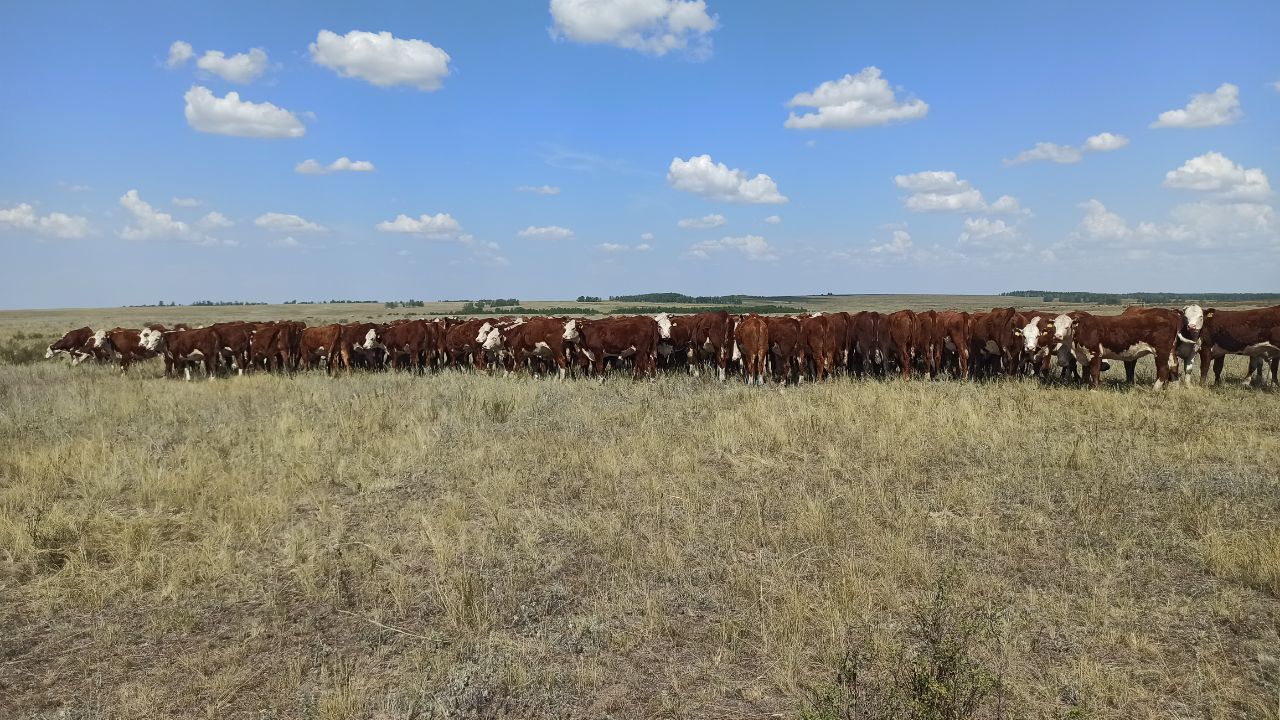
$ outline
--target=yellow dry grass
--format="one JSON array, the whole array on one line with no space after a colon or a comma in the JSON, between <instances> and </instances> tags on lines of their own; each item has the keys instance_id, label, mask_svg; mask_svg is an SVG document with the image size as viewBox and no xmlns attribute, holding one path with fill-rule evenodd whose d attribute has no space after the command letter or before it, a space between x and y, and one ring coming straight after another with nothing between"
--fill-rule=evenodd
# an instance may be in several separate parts
<instances>
[{"instance_id":1,"label":"yellow dry grass","mask_svg":"<svg viewBox=\"0 0 1280 720\"><path fill-rule=\"evenodd\" d=\"M123 378L108 368L46 363L0 369L0 717L139 718L195 717L398 718L466 715L521 717L749 717L797 711L810 684L826 681L852 625L891 628L943 570L955 571L961 597L1005 606L1012 699L1031 717L1272 718L1279 717L1280 421L1276 393L1237 387L1152 390L1112 385L1099 392L1020 381L975 384L847 380L780 391L673 376L650 383L553 382L468 375L256 376L190 384L163 380L153 363Z\"/></svg>"}]
</instances>

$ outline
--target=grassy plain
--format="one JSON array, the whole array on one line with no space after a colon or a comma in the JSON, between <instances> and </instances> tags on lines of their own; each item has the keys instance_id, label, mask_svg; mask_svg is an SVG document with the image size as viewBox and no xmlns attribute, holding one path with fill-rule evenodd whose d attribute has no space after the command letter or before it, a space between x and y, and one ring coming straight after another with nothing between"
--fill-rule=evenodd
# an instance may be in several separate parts
<instances>
[{"instance_id":1,"label":"grassy plain","mask_svg":"<svg viewBox=\"0 0 1280 720\"><path fill-rule=\"evenodd\" d=\"M956 603L1000 609L1002 666L1012 705L1029 718L1280 718L1280 409L1276 392L1241 387L1152 389L1111 384L1098 393L1022 380L985 383L841 381L778 391L676 376L654 382L563 383L462 374L251 377L192 383L163 381L154 362L129 372L52 362L0 366L0 718L756 717L797 713L831 676L851 636L891 639L941 574L954 575ZM373 306L300 306L0 312L0 341L39 346L68 327L242 318L377 319L414 311ZM869 307L992 307L999 300L897 297ZM1245 365L1232 358L1227 372L1238 380Z\"/></svg>"}]
</instances>

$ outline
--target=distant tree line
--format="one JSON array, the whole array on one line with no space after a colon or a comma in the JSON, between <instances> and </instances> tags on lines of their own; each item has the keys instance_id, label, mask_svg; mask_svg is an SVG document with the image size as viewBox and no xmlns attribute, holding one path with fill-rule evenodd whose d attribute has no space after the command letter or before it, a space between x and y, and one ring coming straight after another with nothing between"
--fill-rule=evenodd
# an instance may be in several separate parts
<instances>
[{"instance_id":1,"label":"distant tree line","mask_svg":"<svg viewBox=\"0 0 1280 720\"><path fill-rule=\"evenodd\" d=\"M1046 302L1087 303L1106 305L1120 305L1126 302L1134 302L1146 304L1173 304L1197 301L1244 301L1251 302L1280 300L1280 293L1098 293L1075 291L1020 290L1002 293L1001 296L1039 298Z\"/></svg>"},{"instance_id":2,"label":"distant tree line","mask_svg":"<svg viewBox=\"0 0 1280 720\"><path fill-rule=\"evenodd\" d=\"M680 293L649 293L636 295L617 295L608 297L610 301L629 302L676 303L726 305L742 305L744 296L739 295L717 296L690 296Z\"/></svg>"},{"instance_id":3,"label":"distant tree line","mask_svg":"<svg viewBox=\"0 0 1280 720\"><path fill-rule=\"evenodd\" d=\"M246 306L267 305L268 303L264 302L242 301L223 301L199 300L190 303L190 306L196 307L207 306Z\"/></svg>"},{"instance_id":4,"label":"distant tree line","mask_svg":"<svg viewBox=\"0 0 1280 720\"><path fill-rule=\"evenodd\" d=\"M591 296L581 295L576 298L576 302L583 303L595 303L602 302L601 298L597 296Z\"/></svg>"},{"instance_id":5,"label":"distant tree line","mask_svg":"<svg viewBox=\"0 0 1280 720\"><path fill-rule=\"evenodd\" d=\"M389 301L384 304L387 309L399 307L408 308L418 308L425 307L425 301L411 299L403 301Z\"/></svg>"}]
</instances>

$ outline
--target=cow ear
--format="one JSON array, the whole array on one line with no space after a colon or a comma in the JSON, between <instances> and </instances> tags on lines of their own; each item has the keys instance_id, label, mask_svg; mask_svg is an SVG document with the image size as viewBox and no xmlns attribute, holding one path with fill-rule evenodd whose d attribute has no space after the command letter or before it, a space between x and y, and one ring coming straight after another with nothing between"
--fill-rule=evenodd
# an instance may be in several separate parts
<instances>
[{"instance_id":1,"label":"cow ear","mask_svg":"<svg viewBox=\"0 0 1280 720\"><path fill-rule=\"evenodd\" d=\"M1012 331L1014 335L1021 336L1022 334L1022 330L1016 328Z\"/></svg>"},{"instance_id":2,"label":"cow ear","mask_svg":"<svg viewBox=\"0 0 1280 720\"><path fill-rule=\"evenodd\" d=\"M1204 316L1207 318L1211 318L1214 314L1214 310L1210 310L1206 311Z\"/></svg>"}]
</instances>

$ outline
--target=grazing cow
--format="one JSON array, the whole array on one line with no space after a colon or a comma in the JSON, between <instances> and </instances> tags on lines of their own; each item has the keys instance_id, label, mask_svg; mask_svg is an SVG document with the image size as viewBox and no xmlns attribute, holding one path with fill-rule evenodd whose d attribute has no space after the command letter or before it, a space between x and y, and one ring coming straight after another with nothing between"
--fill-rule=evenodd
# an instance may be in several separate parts
<instances>
[{"instance_id":1,"label":"grazing cow","mask_svg":"<svg viewBox=\"0 0 1280 720\"><path fill-rule=\"evenodd\" d=\"M507 370L513 373L528 362L535 361L554 365L558 370L559 379L563 381L567 372L568 344L579 340L578 319L535 317L519 324L508 327L502 335L502 342L508 354ZM497 327L490 331L489 338L495 337L501 332Z\"/></svg>"},{"instance_id":2,"label":"grazing cow","mask_svg":"<svg viewBox=\"0 0 1280 720\"><path fill-rule=\"evenodd\" d=\"M219 352L228 368L234 368L238 375L243 375L249 365L251 338L254 329L253 325L240 321L214 323L210 327L217 335L219 339Z\"/></svg>"},{"instance_id":3,"label":"grazing cow","mask_svg":"<svg viewBox=\"0 0 1280 720\"><path fill-rule=\"evenodd\" d=\"M765 318L772 357L773 373L776 379L785 384L794 378L798 381L803 372L806 348L802 334L800 321L793 317L780 317L770 316Z\"/></svg>"},{"instance_id":4,"label":"grazing cow","mask_svg":"<svg viewBox=\"0 0 1280 720\"><path fill-rule=\"evenodd\" d=\"M690 346L693 356L700 364L713 362L718 371L720 379L724 381L726 377L726 369L732 353L733 320L726 311L698 313L690 317L691 329Z\"/></svg>"},{"instance_id":5,"label":"grazing cow","mask_svg":"<svg viewBox=\"0 0 1280 720\"><path fill-rule=\"evenodd\" d=\"M764 385L768 353L770 348L768 325L764 318L754 313L752 313L735 324L734 332L735 338L735 354L741 361L744 381L749 384Z\"/></svg>"},{"instance_id":6,"label":"grazing cow","mask_svg":"<svg viewBox=\"0 0 1280 720\"><path fill-rule=\"evenodd\" d=\"M886 357L894 360L898 364L900 373L903 379L910 379L914 334L915 314L912 310L901 310L884 316L878 327L879 333L879 347Z\"/></svg>"},{"instance_id":7,"label":"grazing cow","mask_svg":"<svg viewBox=\"0 0 1280 720\"><path fill-rule=\"evenodd\" d=\"M460 369L465 361L474 364L475 368L482 371L486 369L485 354L482 348L482 340L477 340L480 328L486 324L492 325L497 319L473 319L460 322L449 326L445 331L444 344L447 362Z\"/></svg>"},{"instance_id":8,"label":"grazing cow","mask_svg":"<svg viewBox=\"0 0 1280 720\"><path fill-rule=\"evenodd\" d=\"M393 369L400 369L407 367L421 372L434 363L439 340L440 327L432 322L419 319L394 324L381 328L380 339L387 352L387 360Z\"/></svg>"},{"instance_id":9,"label":"grazing cow","mask_svg":"<svg viewBox=\"0 0 1280 720\"><path fill-rule=\"evenodd\" d=\"M72 365L77 365L83 360L93 356L93 341L95 333L90 327L84 326L67 332L57 341L47 347L45 357L47 359L52 358L60 354L66 353L70 356Z\"/></svg>"},{"instance_id":10,"label":"grazing cow","mask_svg":"<svg viewBox=\"0 0 1280 720\"><path fill-rule=\"evenodd\" d=\"M606 357L631 358L634 366L634 378L639 379L647 373L652 377L656 370L657 343L660 332L657 322L650 316L615 317L598 320L576 320L574 327L578 334L577 348L596 377L603 383Z\"/></svg>"},{"instance_id":11,"label":"grazing cow","mask_svg":"<svg viewBox=\"0 0 1280 720\"><path fill-rule=\"evenodd\" d=\"M914 314L912 345L915 351L915 358L918 362L922 373L932 379L936 377L938 371L940 359L940 351L936 342L937 313L933 309Z\"/></svg>"},{"instance_id":12,"label":"grazing cow","mask_svg":"<svg viewBox=\"0 0 1280 720\"><path fill-rule=\"evenodd\" d=\"M943 311L935 313L933 333L933 342L937 357L938 372L951 368L963 380L969 379L969 364L971 345L969 334L971 321L968 312Z\"/></svg>"},{"instance_id":13,"label":"grazing cow","mask_svg":"<svg viewBox=\"0 0 1280 720\"><path fill-rule=\"evenodd\" d=\"M213 327L161 332L149 334L144 345L149 351L161 354L165 359L166 376L179 369L183 370L187 381L191 380L190 364L198 361L203 362L207 378L212 381L215 377L219 359L223 345L218 333Z\"/></svg>"},{"instance_id":14,"label":"grazing cow","mask_svg":"<svg viewBox=\"0 0 1280 720\"><path fill-rule=\"evenodd\" d=\"M970 340L971 344L971 359L979 364L988 374L996 374L1002 369L1007 376L1017 373L1021 350L1020 329L1017 324L1018 318L1016 309L1011 308L995 308L987 313L977 313L971 316Z\"/></svg>"},{"instance_id":15,"label":"grazing cow","mask_svg":"<svg viewBox=\"0 0 1280 720\"><path fill-rule=\"evenodd\" d=\"M853 317L849 312L843 312L827 313L835 348L834 367L841 372L847 372L849 367L852 329L853 325Z\"/></svg>"},{"instance_id":16,"label":"grazing cow","mask_svg":"<svg viewBox=\"0 0 1280 720\"><path fill-rule=\"evenodd\" d=\"M148 338L153 334L163 332L162 325L141 330L117 327L109 331L98 331L94 336L94 346L105 351L112 360L119 362L121 373L125 373L130 365L135 362L155 357L157 353L148 349L144 343L144 337Z\"/></svg>"},{"instance_id":17,"label":"grazing cow","mask_svg":"<svg viewBox=\"0 0 1280 720\"><path fill-rule=\"evenodd\" d=\"M824 315L816 314L800 318L800 329L802 345L813 364L813 374L815 381L821 382L830 374L835 360L836 342L830 319Z\"/></svg>"},{"instance_id":18,"label":"grazing cow","mask_svg":"<svg viewBox=\"0 0 1280 720\"><path fill-rule=\"evenodd\" d=\"M665 335L660 332L658 348L658 357L661 365L670 368L683 363L690 374L699 375L699 370L695 361L695 352L692 345L693 333L697 315L673 315L662 313L654 319L659 322L661 331L663 324L661 318L665 318L666 324Z\"/></svg>"},{"instance_id":19,"label":"grazing cow","mask_svg":"<svg viewBox=\"0 0 1280 720\"><path fill-rule=\"evenodd\" d=\"M298 355L300 363L304 370L309 370L319 362L326 363L328 374L336 376L337 368L334 354L340 342L342 326L336 323L323 326L307 327L302 331Z\"/></svg>"},{"instance_id":20,"label":"grazing cow","mask_svg":"<svg viewBox=\"0 0 1280 720\"><path fill-rule=\"evenodd\" d=\"M261 324L253 331L250 342L250 368L262 367L269 371L273 369L280 371L295 369L299 363L302 337L306 327L305 323L294 321L281 321L283 322Z\"/></svg>"},{"instance_id":21,"label":"grazing cow","mask_svg":"<svg viewBox=\"0 0 1280 720\"><path fill-rule=\"evenodd\" d=\"M850 345L853 357L852 366L859 376L869 372L878 374L883 367L884 355L880 345L880 327L884 318L880 313L873 311L862 311L852 317L850 333Z\"/></svg>"},{"instance_id":22,"label":"grazing cow","mask_svg":"<svg viewBox=\"0 0 1280 720\"><path fill-rule=\"evenodd\" d=\"M1204 314L1204 323L1200 338L1201 383L1205 383L1211 359L1216 383L1220 384L1225 354L1240 354L1250 357L1249 373L1244 384L1263 383L1263 364L1269 359L1271 363L1271 382L1275 386L1280 365L1280 306L1259 309L1234 311L1209 308Z\"/></svg>"},{"instance_id":23,"label":"grazing cow","mask_svg":"<svg viewBox=\"0 0 1280 720\"><path fill-rule=\"evenodd\" d=\"M1155 355L1156 375L1155 389L1163 387L1169 380L1171 366L1175 360L1175 349L1180 328L1179 323L1165 316L1151 313L1140 313L1112 316L1096 316L1082 311L1071 324L1072 351L1078 361L1089 366L1090 386L1094 389L1099 387L1103 359L1128 361L1151 355Z\"/></svg>"},{"instance_id":24,"label":"grazing cow","mask_svg":"<svg viewBox=\"0 0 1280 720\"><path fill-rule=\"evenodd\" d=\"M370 357L372 353L381 350L382 346L378 339L379 327L375 323L347 323L342 326L335 351L331 356L331 363L339 363L346 369L346 374L350 376L353 363L359 363L371 368L375 364Z\"/></svg>"}]
</instances>

